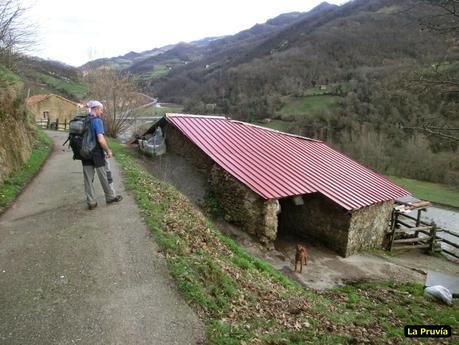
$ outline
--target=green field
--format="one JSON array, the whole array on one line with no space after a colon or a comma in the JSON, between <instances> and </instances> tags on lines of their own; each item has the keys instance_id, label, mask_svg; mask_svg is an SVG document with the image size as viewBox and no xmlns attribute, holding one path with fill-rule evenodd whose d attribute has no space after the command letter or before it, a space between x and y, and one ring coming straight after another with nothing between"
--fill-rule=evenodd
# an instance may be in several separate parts
<instances>
[{"instance_id":1,"label":"green field","mask_svg":"<svg viewBox=\"0 0 459 345\"><path fill-rule=\"evenodd\" d=\"M44 74L39 75L40 80L46 84L50 87L56 90L72 95L77 99L83 99L88 92L88 87L82 84L76 83L72 81L68 81L60 79Z\"/></svg>"},{"instance_id":2,"label":"green field","mask_svg":"<svg viewBox=\"0 0 459 345\"><path fill-rule=\"evenodd\" d=\"M434 183L415 180L414 179L402 178L391 176L387 176L390 180L412 193L413 196L420 199L425 200L444 205L451 206L459 208L459 190L455 190L444 185Z\"/></svg>"},{"instance_id":3,"label":"green field","mask_svg":"<svg viewBox=\"0 0 459 345\"><path fill-rule=\"evenodd\" d=\"M168 74L170 70L170 68L165 65L155 65L153 69L153 70L148 73L142 75L141 78L143 80L154 80L159 78Z\"/></svg>"},{"instance_id":4,"label":"green field","mask_svg":"<svg viewBox=\"0 0 459 345\"><path fill-rule=\"evenodd\" d=\"M290 100L286 104L280 111L280 115L283 117L294 116L308 116L311 112L328 108L336 103L340 98L339 96L323 95L316 95L312 96L308 96L296 98Z\"/></svg>"},{"instance_id":5,"label":"green field","mask_svg":"<svg viewBox=\"0 0 459 345\"><path fill-rule=\"evenodd\" d=\"M167 113L180 113L183 111L183 107L179 105L172 105L174 106L162 107L157 107L153 106L136 110L134 114L134 115L141 116L163 116Z\"/></svg>"}]
</instances>

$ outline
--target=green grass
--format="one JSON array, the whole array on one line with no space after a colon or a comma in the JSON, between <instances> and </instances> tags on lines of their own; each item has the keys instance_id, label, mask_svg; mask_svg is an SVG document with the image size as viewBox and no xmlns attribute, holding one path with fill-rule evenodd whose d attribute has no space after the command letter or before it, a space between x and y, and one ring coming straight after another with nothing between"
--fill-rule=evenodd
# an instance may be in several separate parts
<instances>
[{"instance_id":1,"label":"green grass","mask_svg":"<svg viewBox=\"0 0 459 345\"><path fill-rule=\"evenodd\" d=\"M458 301L452 306L446 306L424 299L421 285L390 282L349 285L337 289L320 292L302 289L298 283L292 281L265 262L248 254L232 240L221 234L205 216L187 199L175 189L149 175L131 156L129 151L111 139L110 144L121 167L127 188L131 190L150 230L166 260L169 270L182 294L206 325L206 344L306 344L328 344L367 343L377 344L404 343L403 326L413 322L425 324L449 324L455 329L459 328ZM437 339L430 339L425 343L438 344Z\"/></svg>"},{"instance_id":2,"label":"green grass","mask_svg":"<svg viewBox=\"0 0 459 345\"><path fill-rule=\"evenodd\" d=\"M448 187L444 185L428 182L405 178L401 178L392 176L387 176L388 179L412 193L413 196L420 199L429 201L443 205L459 208L459 191Z\"/></svg>"},{"instance_id":3,"label":"green grass","mask_svg":"<svg viewBox=\"0 0 459 345\"><path fill-rule=\"evenodd\" d=\"M81 99L85 97L88 92L88 87L85 85L73 82L74 81L68 81L60 79L44 74L39 75L40 80L46 84L53 89L73 95L77 99Z\"/></svg>"},{"instance_id":4,"label":"green grass","mask_svg":"<svg viewBox=\"0 0 459 345\"><path fill-rule=\"evenodd\" d=\"M22 167L12 171L0 185L0 214L5 210L9 203L13 201L16 197L39 170L48 156L51 150L51 141L41 130L37 130L31 154L28 160Z\"/></svg>"},{"instance_id":5,"label":"green grass","mask_svg":"<svg viewBox=\"0 0 459 345\"><path fill-rule=\"evenodd\" d=\"M309 96L294 98L287 102L287 104L280 110L280 114L282 117L301 116L308 116L313 112L319 110L326 109L334 105L340 98L339 96L323 95L315 95L313 96Z\"/></svg>"}]
</instances>

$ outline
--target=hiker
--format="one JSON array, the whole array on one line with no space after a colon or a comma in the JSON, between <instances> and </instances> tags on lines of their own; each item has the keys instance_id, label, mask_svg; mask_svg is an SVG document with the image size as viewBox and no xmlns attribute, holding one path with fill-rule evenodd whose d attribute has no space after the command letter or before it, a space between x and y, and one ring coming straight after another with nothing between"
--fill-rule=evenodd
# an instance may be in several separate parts
<instances>
[{"instance_id":1,"label":"hiker","mask_svg":"<svg viewBox=\"0 0 459 345\"><path fill-rule=\"evenodd\" d=\"M96 144L95 148L92 152L92 159L82 159L85 191L88 207L91 210L97 207L97 202L95 197L94 180L95 171L96 171L104 192L106 203L109 204L121 201L123 196L119 195L116 195L113 185L112 176L109 163L107 159L112 157L112 152L108 146L104 136L104 130L103 123L100 117L103 112L103 105L99 101L93 100L86 103L89 111L89 130L92 131L92 137L95 138Z\"/></svg>"}]
</instances>

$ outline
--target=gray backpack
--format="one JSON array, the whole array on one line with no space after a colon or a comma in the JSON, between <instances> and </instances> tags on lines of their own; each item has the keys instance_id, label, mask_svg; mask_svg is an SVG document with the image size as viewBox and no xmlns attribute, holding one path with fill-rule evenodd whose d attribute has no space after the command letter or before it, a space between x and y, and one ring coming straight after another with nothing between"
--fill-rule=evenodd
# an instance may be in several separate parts
<instances>
[{"instance_id":1,"label":"gray backpack","mask_svg":"<svg viewBox=\"0 0 459 345\"><path fill-rule=\"evenodd\" d=\"M84 116L77 116L72 119L69 123L69 136L67 140L64 144L68 141L71 148L73 152L73 160L82 160L91 159L93 151L96 147L96 139L93 135L93 131L90 128L90 120L88 115Z\"/></svg>"}]
</instances>

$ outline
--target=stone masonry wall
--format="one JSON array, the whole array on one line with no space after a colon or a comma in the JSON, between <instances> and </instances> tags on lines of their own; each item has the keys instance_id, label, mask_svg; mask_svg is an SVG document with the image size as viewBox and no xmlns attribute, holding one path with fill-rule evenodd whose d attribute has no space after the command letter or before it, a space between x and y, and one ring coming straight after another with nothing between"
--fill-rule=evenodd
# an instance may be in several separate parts
<instances>
[{"instance_id":1,"label":"stone masonry wall","mask_svg":"<svg viewBox=\"0 0 459 345\"><path fill-rule=\"evenodd\" d=\"M388 228L394 201L386 201L353 212L349 230L349 235L346 253L346 256L354 254L361 250L376 247L381 247L385 234Z\"/></svg>"},{"instance_id":2,"label":"stone masonry wall","mask_svg":"<svg viewBox=\"0 0 459 345\"><path fill-rule=\"evenodd\" d=\"M210 181L212 189L220 205L224 211L226 220L240 226L245 231L250 234L255 235L263 244L267 245L276 239L278 223L276 212L277 205L276 200L265 200L249 189L219 166L215 164L212 169Z\"/></svg>"},{"instance_id":3,"label":"stone masonry wall","mask_svg":"<svg viewBox=\"0 0 459 345\"><path fill-rule=\"evenodd\" d=\"M163 128L163 132L166 136L166 140L167 150L168 150L181 156L188 160L197 168L208 175L209 175L212 167L215 164L212 159L208 156L175 127L172 125L168 124Z\"/></svg>"},{"instance_id":4,"label":"stone masonry wall","mask_svg":"<svg viewBox=\"0 0 459 345\"><path fill-rule=\"evenodd\" d=\"M295 205L292 198L280 199L281 208L281 212L279 216L279 233L287 233L299 236L312 238L317 240L341 255L346 256L350 222L351 222L351 215L344 209L319 193L303 195L304 205Z\"/></svg>"}]
</instances>

